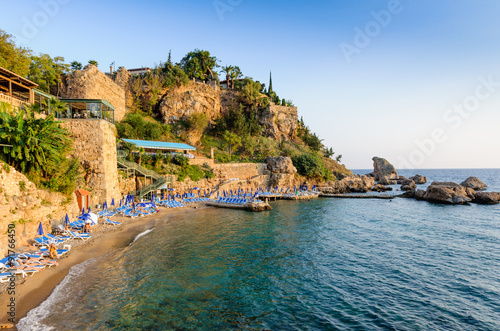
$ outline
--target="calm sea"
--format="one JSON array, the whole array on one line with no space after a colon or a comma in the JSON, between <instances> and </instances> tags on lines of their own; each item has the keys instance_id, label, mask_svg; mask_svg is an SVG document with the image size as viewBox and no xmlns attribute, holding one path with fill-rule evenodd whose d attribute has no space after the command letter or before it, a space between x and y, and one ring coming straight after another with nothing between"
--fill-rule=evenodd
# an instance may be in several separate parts
<instances>
[{"instance_id":1,"label":"calm sea","mask_svg":"<svg viewBox=\"0 0 500 331\"><path fill-rule=\"evenodd\" d=\"M488 206L475 205L449 206L398 198L388 200L324 199L308 201L277 201L270 212L252 213L232 210L206 209L193 213L183 213L158 222L153 230L136 239L131 245L97 260L93 259L72 268L70 273L47 300L28 314L18 325L20 330L216 330L233 329L256 330L500 330L500 205ZM432 180L460 182L470 175L479 177L494 191L500 191L500 170L422 170L416 171ZM405 176L416 174L402 171Z\"/></svg>"}]
</instances>

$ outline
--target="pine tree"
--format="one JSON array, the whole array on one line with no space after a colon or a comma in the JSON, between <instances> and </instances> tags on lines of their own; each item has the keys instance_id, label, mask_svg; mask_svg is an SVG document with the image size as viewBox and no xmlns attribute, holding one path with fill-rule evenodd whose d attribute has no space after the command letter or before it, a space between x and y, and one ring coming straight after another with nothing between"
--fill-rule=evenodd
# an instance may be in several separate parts
<instances>
[{"instance_id":1,"label":"pine tree","mask_svg":"<svg viewBox=\"0 0 500 331\"><path fill-rule=\"evenodd\" d=\"M168 58L167 62L168 64L172 64L171 57L171 50L169 50Z\"/></svg>"}]
</instances>

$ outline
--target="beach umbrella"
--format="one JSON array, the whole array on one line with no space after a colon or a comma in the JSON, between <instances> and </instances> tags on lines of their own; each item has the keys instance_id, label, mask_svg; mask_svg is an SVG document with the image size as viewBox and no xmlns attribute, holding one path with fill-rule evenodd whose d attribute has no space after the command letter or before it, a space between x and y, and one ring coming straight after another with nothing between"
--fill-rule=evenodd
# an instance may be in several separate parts
<instances>
[{"instance_id":1,"label":"beach umbrella","mask_svg":"<svg viewBox=\"0 0 500 331\"><path fill-rule=\"evenodd\" d=\"M91 207L89 205L88 210L89 214L91 211Z\"/></svg>"},{"instance_id":2,"label":"beach umbrella","mask_svg":"<svg viewBox=\"0 0 500 331\"><path fill-rule=\"evenodd\" d=\"M120 198L120 208L122 205L122 200Z\"/></svg>"},{"instance_id":3,"label":"beach umbrella","mask_svg":"<svg viewBox=\"0 0 500 331\"><path fill-rule=\"evenodd\" d=\"M69 222L69 217L67 213L66 212L65 220L65 224L68 224Z\"/></svg>"},{"instance_id":4,"label":"beach umbrella","mask_svg":"<svg viewBox=\"0 0 500 331\"><path fill-rule=\"evenodd\" d=\"M132 209L135 210L135 202L132 202Z\"/></svg>"},{"instance_id":5,"label":"beach umbrella","mask_svg":"<svg viewBox=\"0 0 500 331\"><path fill-rule=\"evenodd\" d=\"M107 201L104 201L102 208L103 210L106 209L107 209Z\"/></svg>"},{"instance_id":6,"label":"beach umbrella","mask_svg":"<svg viewBox=\"0 0 500 331\"><path fill-rule=\"evenodd\" d=\"M114 206L115 204L114 198L112 198L111 206Z\"/></svg>"},{"instance_id":7,"label":"beach umbrella","mask_svg":"<svg viewBox=\"0 0 500 331\"><path fill-rule=\"evenodd\" d=\"M40 221L37 233L38 235L43 236L44 234L42 223Z\"/></svg>"},{"instance_id":8,"label":"beach umbrella","mask_svg":"<svg viewBox=\"0 0 500 331\"><path fill-rule=\"evenodd\" d=\"M82 215L85 214L85 207L83 207L82 210Z\"/></svg>"},{"instance_id":9,"label":"beach umbrella","mask_svg":"<svg viewBox=\"0 0 500 331\"><path fill-rule=\"evenodd\" d=\"M226 193L224 189L223 192L223 196L226 197Z\"/></svg>"}]
</instances>

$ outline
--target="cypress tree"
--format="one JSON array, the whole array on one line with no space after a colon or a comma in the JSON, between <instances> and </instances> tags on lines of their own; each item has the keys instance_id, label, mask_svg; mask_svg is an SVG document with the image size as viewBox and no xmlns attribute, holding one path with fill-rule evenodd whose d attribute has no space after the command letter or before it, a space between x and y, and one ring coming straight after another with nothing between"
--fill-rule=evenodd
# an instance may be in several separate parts
<instances>
[{"instance_id":1,"label":"cypress tree","mask_svg":"<svg viewBox=\"0 0 500 331\"><path fill-rule=\"evenodd\" d=\"M271 70L270 73L269 88L268 90L269 96L273 90L272 87L272 81Z\"/></svg>"}]
</instances>

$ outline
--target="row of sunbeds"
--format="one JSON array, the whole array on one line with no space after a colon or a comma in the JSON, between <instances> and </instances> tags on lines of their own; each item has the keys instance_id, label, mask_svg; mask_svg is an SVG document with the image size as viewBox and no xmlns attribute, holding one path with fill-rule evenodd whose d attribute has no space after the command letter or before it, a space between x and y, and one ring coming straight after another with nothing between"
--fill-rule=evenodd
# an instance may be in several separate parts
<instances>
[{"instance_id":1,"label":"row of sunbeds","mask_svg":"<svg viewBox=\"0 0 500 331\"><path fill-rule=\"evenodd\" d=\"M57 265L56 261L48 259L48 251L46 248L34 253L17 253L4 258L0 260L0 283L8 282L11 281L13 276L21 276L24 278L30 275L33 275L41 270ZM68 252L68 250L62 249L57 250L59 256L60 256ZM12 266L10 261L15 261L18 266Z\"/></svg>"},{"instance_id":2,"label":"row of sunbeds","mask_svg":"<svg viewBox=\"0 0 500 331\"><path fill-rule=\"evenodd\" d=\"M243 205L251 201L250 199L246 199L230 197L223 198L225 197L220 197L214 202L229 204L234 204Z\"/></svg>"}]
</instances>

